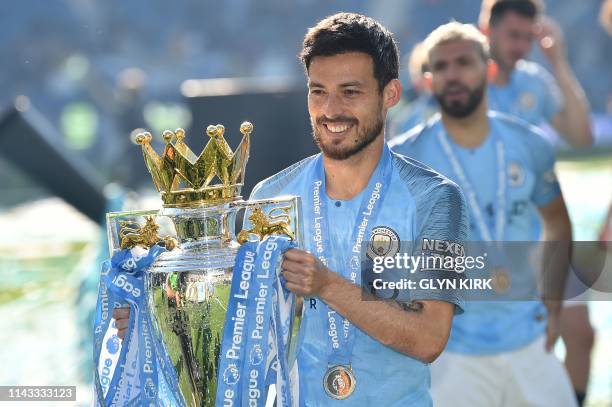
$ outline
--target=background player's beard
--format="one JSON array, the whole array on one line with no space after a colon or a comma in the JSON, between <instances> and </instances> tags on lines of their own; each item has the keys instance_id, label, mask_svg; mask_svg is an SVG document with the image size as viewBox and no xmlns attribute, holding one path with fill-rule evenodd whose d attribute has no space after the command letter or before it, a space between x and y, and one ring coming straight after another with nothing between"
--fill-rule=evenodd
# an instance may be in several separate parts
<instances>
[{"instance_id":1,"label":"background player's beard","mask_svg":"<svg viewBox=\"0 0 612 407\"><path fill-rule=\"evenodd\" d=\"M311 124L313 132L313 139L325 156L335 160L345 160L361 151L373 142L382 131L384 127L384 122L382 112L374 121L363 127L359 130L353 144L351 144L347 147L332 143L326 143L321 140L321 135L316 123L311 120ZM338 121L351 121L357 129L360 122L355 118L340 117L334 119ZM325 120L322 118L317 118L317 122L320 126L324 122L332 122L335 120Z\"/></svg>"},{"instance_id":2,"label":"background player's beard","mask_svg":"<svg viewBox=\"0 0 612 407\"><path fill-rule=\"evenodd\" d=\"M466 86L456 82L455 83L451 83L440 93L434 93L434 95L439 104L441 110L450 116L456 118L463 118L468 116L473 113L480 104L483 98L487 84L487 79L485 78L482 83L472 90L471 90ZM468 93L468 97L466 102L462 104L461 102L457 101L447 103L445 99L447 89L452 85L463 87Z\"/></svg>"}]
</instances>

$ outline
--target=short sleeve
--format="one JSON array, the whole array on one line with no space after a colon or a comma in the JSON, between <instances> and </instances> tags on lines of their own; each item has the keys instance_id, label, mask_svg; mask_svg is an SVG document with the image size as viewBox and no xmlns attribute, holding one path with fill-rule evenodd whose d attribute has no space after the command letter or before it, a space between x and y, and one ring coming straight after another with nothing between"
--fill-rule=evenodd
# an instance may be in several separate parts
<instances>
[{"instance_id":1,"label":"short sleeve","mask_svg":"<svg viewBox=\"0 0 612 407\"><path fill-rule=\"evenodd\" d=\"M533 169L535 176L535 183L532 195L532 201L539 207L545 206L551 202L559 196L561 192L554 168L555 162L555 155L551 145L539 135L535 135L529 140L535 144L530 149L533 162Z\"/></svg>"},{"instance_id":2,"label":"short sleeve","mask_svg":"<svg viewBox=\"0 0 612 407\"><path fill-rule=\"evenodd\" d=\"M467 238L469 225L467 206L463 194L457 185L447 181L431 191L428 198L423 201L430 206L428 215L423 219L418 236L414 243L413 256L421 256L424 260L415 273L415 280L419 289L411 291L411 300L439 300L449 302L456 306L456 313L461 313L464 307L463 300L459 294L459 280L464 278L463 274L455 270L453 265L457 265L456 258L465 256L464 242ZM423 284L418 280L426 280L431 281L431 279L447 280L454 283L446 284L446 288L432 289L420 289L429 285ZM438 264L435 259L441 257L445 260Z\"/></svg>"}]
</instances>

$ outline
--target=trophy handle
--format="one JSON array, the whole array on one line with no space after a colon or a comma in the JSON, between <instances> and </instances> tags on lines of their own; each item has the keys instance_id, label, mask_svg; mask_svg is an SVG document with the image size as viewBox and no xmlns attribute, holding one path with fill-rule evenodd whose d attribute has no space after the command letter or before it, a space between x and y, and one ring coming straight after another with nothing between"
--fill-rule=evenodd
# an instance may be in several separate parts
<instances>
[{"instance_id":1,"label":"trophy handle","mask_svg":"<svg viewBox=\"0 0 612 407\"><path fill-rule=\"evenodd\" d=\"M177 246L177 240L169 235L162 237L158 234L159 229L166 230L170 229L168 225L164 222L160 223L159 210L137 210L135 211L111 212L106 214L107 233L109 248L109 255L111 256L116 252L125 249L130 249L136 246L141 246L149 248L162 241L169 251Z\"/></svg>"},{"instance_id":2,"label":"trophy handle","mask_svg":"<svg viewBox=\"0 0 612 407\"><path fill-rule=\"evenodd\" d=\"M301 198L297 196L284 196L268 199L255 200L245 201L238 201L231 204L239 210L244 209L245 211L242 230L236 234L238 243L242 244L250 240L261 240L270 235L277 234L282 234L291 238L300 248L303 240L302 237L303 230L301 220Z\"/></svg>"}]
</instances>

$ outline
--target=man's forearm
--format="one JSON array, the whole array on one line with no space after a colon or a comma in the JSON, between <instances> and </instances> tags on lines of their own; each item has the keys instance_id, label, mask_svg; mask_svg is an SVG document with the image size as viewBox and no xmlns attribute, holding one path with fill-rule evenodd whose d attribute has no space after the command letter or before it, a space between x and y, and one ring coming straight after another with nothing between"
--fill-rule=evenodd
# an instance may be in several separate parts
<instances>
[{"instance_id":1,"label":"man's forearm","mask_svg":"<svg viewBox=\"0 0 612 407\"><path fill-rule=\"evenodd\" d=\"M558 314L560 311L566 284L568 272L570 264L572 239L571 227L569 221L563 222L544 222L544 247L542 277L542 297L549 314Z\"/></svg>"},{"instance_id":2,"label":"man's forearm","mask_svg":"<svg viewBox=\"0 0 612 407\"><path fill-rule=\"evenodd\" d=\"M590 110L588 101L584 92L567 61L563 60L553 65L553 72L561 92L563 99L563 108L553 123L554 127L564 136L571 145L576 146L591 146L593 142L592 132L590 118Z\"/></svg>"},{"instance_id":3,"label":"man's forearm","mask_svg":"<svg viewBox=\"0 0 612 407\"><path fill-rule=\"evenodd\" d=\"M444 348L448 339L454 308L452 304L435 301L424 301L422 307L417 307L413 310L406 310L395 303L387 301L377 300L372 296L370 301L366 301L360 288L333 272L328 285L321 291L320 298L331 308L347 319L353 324L381 343L405 354L427 363L432 362L441 352Z\"/></svg>"}]
</instances>

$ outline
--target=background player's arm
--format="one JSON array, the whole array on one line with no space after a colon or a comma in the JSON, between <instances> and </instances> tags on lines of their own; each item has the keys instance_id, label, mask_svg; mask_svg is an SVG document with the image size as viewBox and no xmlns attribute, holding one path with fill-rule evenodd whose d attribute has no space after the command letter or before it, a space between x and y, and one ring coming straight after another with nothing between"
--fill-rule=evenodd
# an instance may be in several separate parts
<instances>
[{"instance_id":1,"label":"background player's arm","mask_svg":"<svg viewBox=\"0 0 612 407\"><path fill-rule=\"evenodd\" d=\"M571 226L563 196L560 195L548 204L539 208L544 234L543 240L549 243L544 243L543 267L541 276L542 282L542 296L548 312L548 321L546 349L551 350L559 334L558 322L568 271L572 237Z\"/></svg>"},{"instance_id":2,"label":"background player's arm","mask_svg":"<svg viewBox=\"0 0 612 407\"><path fill-rule=\"evenodd\" d=\"M538 35L539 42L542 52L551 64L552 70L563 99L563 108L551 119L551 124L572 146L589 146L593 144L593 140L590 119L590 110L588 101L584 91L575 76L567 60L564 40L561 29L557 23L545 16L541 20Z\"/></svg>"},{"instance_id":3,"label":"background player's arm","mask_svg":"<svg viewBox=\"0 0 612 407\"><path fill-rule=\"evenodd\" d=\"M395 302L377 300L373 297L368 302L362 289L326 267L312 254L296 249L286 252L283 264L283 274L287 281L287 288L299 295L319 297L330 307L373 338L397 351L430 364L443 351L449 336L455 305L446 301L430 300L417 301L418 307L405 307Z\"/></svg>"}]
</instances>

